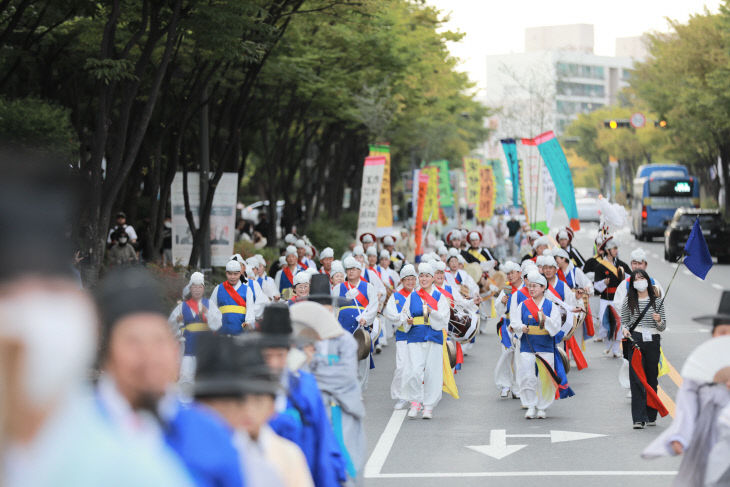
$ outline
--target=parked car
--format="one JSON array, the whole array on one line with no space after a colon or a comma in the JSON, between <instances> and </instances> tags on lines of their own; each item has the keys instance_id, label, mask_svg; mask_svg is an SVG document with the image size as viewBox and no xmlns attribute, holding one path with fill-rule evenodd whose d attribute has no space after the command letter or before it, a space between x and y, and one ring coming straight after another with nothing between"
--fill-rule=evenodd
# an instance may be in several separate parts
<instances>
[{"instance_id":1,"label":"parked car","mask_svg":"<svg viewBox=\"0 0 730 487\"><path fill-rule=\"evenodd\" d=\"M600 222L600 217L597 198L591 197L586 197L582 198L577 198L576 203L579 221L591 221Z\"/></svg>"},{"instance_id":2,"label":"parked car","mask_svg":"<svg viewBox=\"0 0 730 487\"><path fill-rule=\"evenodd\" d=\"M685 245L695 221L699 217L702 232L712 256L717 257L719 263L730 263L730 247L727 242L730 235L730 228L724 223L719 209L705 209L682 207L676 210L672 219L666 222L667 227L664 233L664 258L669 261L674 262L681 256Z\"/></svg>"}]
</instances>

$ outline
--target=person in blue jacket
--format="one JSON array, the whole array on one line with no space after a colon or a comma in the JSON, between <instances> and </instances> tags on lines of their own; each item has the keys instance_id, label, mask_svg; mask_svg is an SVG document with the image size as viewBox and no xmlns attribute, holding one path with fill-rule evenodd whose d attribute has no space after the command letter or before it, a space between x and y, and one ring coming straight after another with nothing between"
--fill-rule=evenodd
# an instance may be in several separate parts
<instances>
[{"instance_id":1,"label":"person in blue jacket","mask_svg":"<svg viewBox=\"0 0 730 487\"><path fill-rule=\"evenodd\" d=\"M264 357L267 365L280 375L283 389L277 396L275 404L276 413L270 421L270 425L277 434L296 443L303 451L310 469L315 485L319 487L338 486L346 481L345 464L340 447L335 436L320 393L316 380L312 374L301 370L290 370L287 366L287 358L292 342L292 328L289 308L284 302L266 306L261 324L261 337Z\"/></svg>"}]
</instances>

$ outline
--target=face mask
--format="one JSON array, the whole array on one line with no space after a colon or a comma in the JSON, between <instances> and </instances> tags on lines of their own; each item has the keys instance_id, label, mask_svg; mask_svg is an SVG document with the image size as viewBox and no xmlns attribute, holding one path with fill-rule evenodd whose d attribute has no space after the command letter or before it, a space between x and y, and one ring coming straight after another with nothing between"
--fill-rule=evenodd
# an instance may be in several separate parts
<instances>
[{"instance_id":1,"label":"face mask","mask_svg":"<svg viewBox=\"0 0 730 487\"><path fill-rule=\"evenodd\" d=\"M637 280L639 281L634 281L633 286L637 291L641 292L645 291L648 287L648 283L649 284L647 280Z\"/></svg>"},{"instance_id":2,"label":"face mask","mask_svg":"<svg viewBox=\"0 0 730 487\"><path fill-rule=\"evenodd\" d=\"M127 239L125 238L120 238L119 241L120 245L126 245L127 243Z\"/></svg>"}]
</instances>

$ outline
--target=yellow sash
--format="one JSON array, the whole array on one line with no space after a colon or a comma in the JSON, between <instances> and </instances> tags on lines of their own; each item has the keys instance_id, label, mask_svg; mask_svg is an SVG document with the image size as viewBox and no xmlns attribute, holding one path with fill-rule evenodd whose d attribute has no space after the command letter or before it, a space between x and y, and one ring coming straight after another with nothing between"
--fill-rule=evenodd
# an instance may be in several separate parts
<instances>
[{"instance_id":1,"label":"yellow sash","mask_svg":"<svg viewBox=\"0 0 730 487\"><path fill-rule=\"evenodd\" d=\"M220 306L219 309L222 314L230 313L245 314L246 312L246 307L242 306L234 305L223 305L225 306Z\"/></svg>"},{"instance_id":2,"label":"yellow sash","mask_svg":"<svg viewBox=\"0 0 730 487\"><path fill-rule=\"evenodd\" d=\"M479 262L486 262L487 260L485 256L481 253L480 249L476 249L472 248L467 252L479 260Z\"/></svg>"},{"instance_id":3,"label":"yellow sash","mask_svg":"<svg viewBox=\"0 0 730 487\"><path fill-rule=\"evenodd\" d=\"M618 271L616 267L611 263L601 257L596 260L605 267L617 277L618 277Z\"/></svg>"},{"instance_id":4,"label":"yellow sash","mask_svg":"<svg viewBox=\"0 0 730 487\"><path fill-rule=\"evenodd\" d=\"M190 323L184 326L183 329L184 331L193 332L197 332L208 331L210 330L207 324L208 323L196 322L194 323Z\"/></svg>"}]
</instances>

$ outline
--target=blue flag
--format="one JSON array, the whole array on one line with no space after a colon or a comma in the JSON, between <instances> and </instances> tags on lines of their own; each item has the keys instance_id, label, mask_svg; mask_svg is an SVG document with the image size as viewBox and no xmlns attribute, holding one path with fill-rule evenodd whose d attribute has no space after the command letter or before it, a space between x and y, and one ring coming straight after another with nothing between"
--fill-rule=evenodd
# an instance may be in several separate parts
<instances>
[{"instance_id":1,"label":"blue flag","mask_svg":"<svg viewBox=\"0 0 730 487\"><path fill-rule=\"evenodd\" d=\"M685 256L684 261L685 266L694 274L704 280L706 276L713 264L711 255L701 229L698 216L694 224L684 249Z\"/></svg>"}]
</instances>

